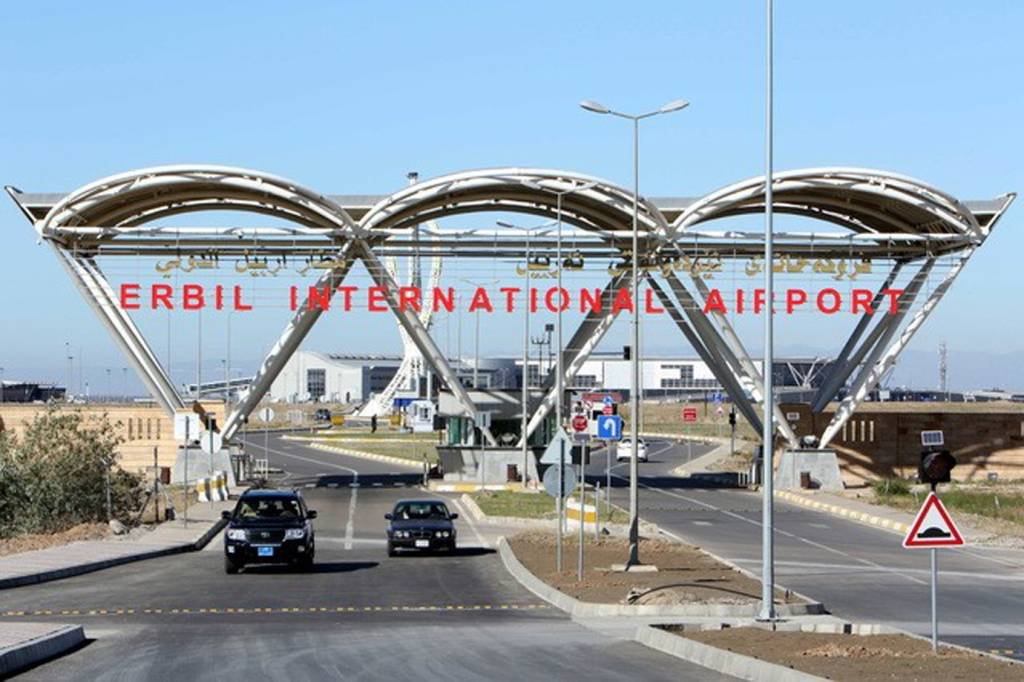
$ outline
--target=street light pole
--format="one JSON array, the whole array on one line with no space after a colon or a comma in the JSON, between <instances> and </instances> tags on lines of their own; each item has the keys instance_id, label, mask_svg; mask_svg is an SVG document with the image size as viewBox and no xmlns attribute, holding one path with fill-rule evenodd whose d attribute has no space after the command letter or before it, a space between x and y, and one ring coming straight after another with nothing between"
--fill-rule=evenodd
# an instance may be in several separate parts
<instances>
[{"instance_id":1,"label":"street light pole","mask_svg":"<svg viewBox=\"0 0 1024 682\"><path fill-rule=\"evenodd\" d=\"M637 453L638 449L640 404L639 397L640 367L639 326L639 239L638 235L639 189L639 122L643 119L684 109L690 104L684 100L675 100L666 104L657 110L638 115L631 115L612 110L594 101L583 100L581 107L594 113L611 115L631 121L633 125L633 192L631 289L633 297L630 402L630 434L632 446L629 465L630 479L630 506L629 555L626 568L639 565L638 464Z\"/></svg>"},{"instance_id":2,"label":"street light pole","mask_svg":"<svg viewBox=\"0 0 1024 682\"><path fill-rule=\"evenodd\" d=\"M527 434L528 418L528 397L529 393L528 378L530 331L530 238L536 230L540 236L547 231L539 231L552 224L548 223L537 227L525 227L502 221L498 221L498 226L525 232L525 264L523 296L524 302L524 321L521 393L521 444L523 465L521 476L523 487L527 488L527 476L529 460L529 451Z\"/></svg>"},{"instance_id":3,"label":"street light pole","mask_svg":"<svg viewBox=\"0 0 1024 682\"><path fill-rule=\"evenodd\" d=\"M764 322L764 349L762 367L764 382L763 391L762 484L762 598L759 621L775 621L777 616L774 605L774 557L773 512L774 399L773 390L773 165L773 0L766 0L766 101L765 160L766 164L765 181L765 215L764 282L767 304Z\"/></svg>"}]
</instances>

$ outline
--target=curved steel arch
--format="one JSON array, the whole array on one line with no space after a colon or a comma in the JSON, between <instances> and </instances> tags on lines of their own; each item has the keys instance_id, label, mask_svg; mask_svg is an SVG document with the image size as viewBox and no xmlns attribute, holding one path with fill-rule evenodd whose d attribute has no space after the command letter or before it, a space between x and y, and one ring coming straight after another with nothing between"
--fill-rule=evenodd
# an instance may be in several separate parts
<instances>
[{"instance_id":1,"label":"curved steel arch","mask_svg":"<svg viewBox=\"0 0 1024 682\"><path fill-rule=\"evenodd\" d=\"M290 180L258 171L217 165L172 165L148 168L103 178L71 193L54 206L35 227L41 236L52 236L62 228L73 228L79 225L108 227L127 226L140 228L143 223L185 212L216 209L250 211L273 215L308 226L357 232L357 224L343 208L324 196Z\"/></svg>"},{"instance_id":2,"label":"curved steel arch","mask_svg":"<svg viewBox=\"0 0 1024 682\"><path fill-rule=\"evenodd\" d=\"M372 208L361 220L360 226L369 233L404 229L423 222L461 213L492 211L524 212L551 217L555 215L557 193L594 183L590 188L564 195L562 206L563 221L598 234L631 230L632 212L632 192L611 182L587 175L555 170L510 167L461 172L442 176L407 187L387 197ZM640 229L648 232L666 234L671 231L671 226L654 204L642 198L639 223Z\"/></svg>"},{"instance_id":3,"label":"curved steel arch","mask_svg":"<svg viewBox=\"0 0 1024 682\"><path fill-rule=\"evenodd\" d=\"M957 199L922 181L889 172L860 168L826 167L790 171L776 174L773 178L773 202L780 205L784 212L836 222L856 232L893 232L911 234L955 234L980 239L987 235L987 229L981 226L972 212ZM724 187L707 195L684 209L672 225L682 234L699 223L730 216L764 211L765 177L761 175Z\"/></svg>"}]
</instances>

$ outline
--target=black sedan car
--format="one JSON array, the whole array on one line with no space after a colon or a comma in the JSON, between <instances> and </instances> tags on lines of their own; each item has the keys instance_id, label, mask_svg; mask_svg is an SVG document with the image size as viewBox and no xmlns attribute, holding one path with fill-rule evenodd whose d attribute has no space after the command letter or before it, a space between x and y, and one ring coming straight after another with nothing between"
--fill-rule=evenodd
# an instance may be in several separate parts
<instances>
[{"instance_id":1,"label":"black sedan car","mask_svg":"<svg viewBox=\"0 0 1024 682\"><path fill-rule=\"evenodd\" d=\"M392 511L384 516L388 520L387 533L387 548L389 556L395 556L398 550L442 551L453 554L456 548L456 530L453 522L459 515L450 512L443 501L435 499L426 500L399 500Z\"/></svg>"},{"instance_id":2,"label":"black sedan car","mask_svg":"<svg viewBox=\"0 0 1024 682\"><path fill-rule=\"evenodd\" d=\"M267 563L292 564L304 570L310 570L314 564L315 550L314 530L311 521L317 517L316 511L307 509L304 501L298 492L290 490L262 489L251 489L243 493L233 511L224 511L222 516L229 521L224 534L225 571L232 575L247 564Z\"/></svg>"}]
</instances>

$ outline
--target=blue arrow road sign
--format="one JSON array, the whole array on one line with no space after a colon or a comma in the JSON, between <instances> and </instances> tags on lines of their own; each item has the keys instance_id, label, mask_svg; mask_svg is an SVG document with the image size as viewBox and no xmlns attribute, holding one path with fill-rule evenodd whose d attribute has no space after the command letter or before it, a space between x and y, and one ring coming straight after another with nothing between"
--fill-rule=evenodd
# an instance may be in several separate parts
<instances>
[{"instance_id":1,"label":"blue arrow road sign","mask_svg":"<svg viewBox=\"0 0 1024 682\"><path fill-rule=\"evenodd\" d=\"M597 417L597 432L596 436L598 439L613 440L619 440L622 436L622 418L616 415L601 415Z\"/></svg>"},{"instance_id":2,"label":"blue arrow road sign","mask_svg":"<svg viewBox=\"0 0 1024 682\"><path fill-rule=\"evenodd\" d=\"M605 405L609 405L609 406L614 404L614 402L611 396L610 395L606 395L603 399L603 404Z\"/></svg>"}]
</instances>

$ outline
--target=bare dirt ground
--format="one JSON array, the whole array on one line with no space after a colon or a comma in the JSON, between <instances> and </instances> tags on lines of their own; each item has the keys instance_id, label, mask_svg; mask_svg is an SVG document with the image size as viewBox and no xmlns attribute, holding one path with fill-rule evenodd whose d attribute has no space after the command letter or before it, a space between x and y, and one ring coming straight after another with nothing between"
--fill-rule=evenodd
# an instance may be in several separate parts
<instances>
[{"instance_id":1,"label":"bare dirt ground","mask_svg":"<svg viewBox=\"0 0 1024 682\"><path fill-rule=\"evenodd\" d=\"M113 534L107 524L101 523L88 523L78 525L62 532L51 534L26 534L7 539L0 540L0 556L3 556L64 545L73 542L87 540L101 540Z\"/></svg>"},{"instance_id":2,"label":"bare dirt ground","mask_svg":"<svg viewBox=\"0 0 1024 682\"><path fill-rule=\"evenodd\" d=\"M853 635L788 632L774 632L765 629L746 627L712 631L675 632L680 636L719 648L767 661L833 680L861 682L890 682L894 680L967 680L979 682L983 680L1024 680L1024 665L1005 662L980 654L941 646L938 655L933 654L928 642L902 635Z\"/></svg>"},{"instance_id":3,"label":"bare dirt ground","mask_svg":"<svg viewBox=\"0 0 1024 682\"><path fill-rule=\"evenodd\" d=\"M584 544L584 581L576 581L578 543L575 535L565 537L562 574L555 571L555 536L553 532L529 531L509 538L509 543L519 561L544 582L579 600L593 603L642 604L674 604L697 603L740 604L754 603L760 599L760 583L717 561L691 546L658 540L642 539L639 556L644 563L657 565L658 572L634 573L611 572L610 565L624 562L628 554L628 541L624 538L605 538L595 541L591 534ZM778 603L800 602L799 598L778 592Z\"/></svg>"}]
</instances>

